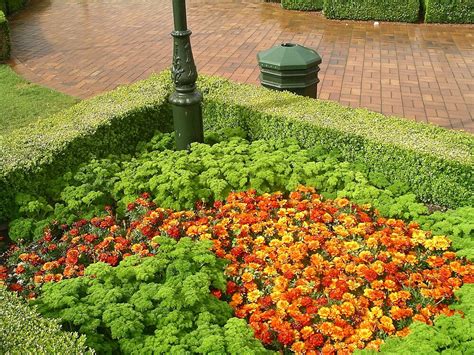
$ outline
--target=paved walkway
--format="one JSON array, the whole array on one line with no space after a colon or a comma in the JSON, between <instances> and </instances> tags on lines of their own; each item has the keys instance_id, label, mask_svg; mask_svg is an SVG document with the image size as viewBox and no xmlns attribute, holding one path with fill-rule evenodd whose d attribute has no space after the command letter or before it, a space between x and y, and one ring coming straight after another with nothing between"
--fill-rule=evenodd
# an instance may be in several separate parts
<instances>
[{"instance_id":1,"label":"paved walkway","mask_svg":"<svg viewBox=\"0 0 474 355\"><path fill-rule=\"evenodd\" d=\"M193 32L192 43L198 68L201 73L221 75L241 82L258 83L257 52L283 42L294 42L316 49L323 58L320 75L319 98L339 101L345 105L366 107L372 110L437 124L446 127L474 132L474 26L421 25L382 23L377 26L370 22L327 21L319 13L291 12L281 9L279 5L256 0L188 0L188 23ZM14 69L30 80L83 98L141 79L169 67L171 60L171 45L172 13L170 0L34 0L27 9L11 19Z\"/></svg>"}]
</instances>

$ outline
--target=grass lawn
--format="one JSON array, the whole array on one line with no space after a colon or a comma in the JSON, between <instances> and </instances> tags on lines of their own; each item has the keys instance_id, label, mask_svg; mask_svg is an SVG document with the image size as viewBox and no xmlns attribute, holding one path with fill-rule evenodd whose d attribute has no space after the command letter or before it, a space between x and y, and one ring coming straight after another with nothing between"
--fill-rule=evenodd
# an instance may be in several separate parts
<instances>
[{"instance_id":1,"label":"grass lawn","mask_svg":"<svg viewBox=\"0 0 474 355\"><path fill-rule=\"evenodd\" d=\"M17 75L11 68L6 65L0 65L0 135L6 135L14 130L22 128L37 120L69 107L78 102L78 99L69 96L50 89L46 88L30 83Z\"/></svg>"}]
</instances>

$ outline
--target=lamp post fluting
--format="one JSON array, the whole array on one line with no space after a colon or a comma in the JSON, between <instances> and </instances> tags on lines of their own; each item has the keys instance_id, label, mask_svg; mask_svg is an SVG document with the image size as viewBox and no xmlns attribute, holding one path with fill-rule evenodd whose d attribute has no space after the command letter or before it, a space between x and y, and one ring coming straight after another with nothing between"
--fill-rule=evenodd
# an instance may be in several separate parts
<instances>
[{"instance_id":1,"label":"lamp post fluting","mask_svg":"<svg viewBox=\"0 0 474 355\"><path fill-rule=\"evenodd\" d=\"M194 142L203 142L202 100L202 94L196 90L197 71L192 52L190 40L191 31L187 28L186 9L186 4L185 0L173 0L174 31L171 34L174 40L173 49L172 79L175 86L175 90L169 98L172 108L177 150L183 150L188 149L190 144Z\"/></svg>"}]
</instances>

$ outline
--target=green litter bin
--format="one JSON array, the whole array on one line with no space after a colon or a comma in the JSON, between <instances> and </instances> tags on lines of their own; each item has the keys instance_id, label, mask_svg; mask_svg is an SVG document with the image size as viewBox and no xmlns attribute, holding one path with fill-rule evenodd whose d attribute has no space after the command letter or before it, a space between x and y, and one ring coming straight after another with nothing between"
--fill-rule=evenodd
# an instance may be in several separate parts
<instances>
[{"instance_id":1,"label":"green litter bin","mask_svg":"<svg viewBox=\"0 0 474 355\"><path fill-rule=\"evenodd\" d=\"M257 55L259 65L261 70L260 79L262 85L268 88L281 91L286 90L296 94L313 98L317 98L317 84L319 83L318 74L322 60L319 54L315 51L311 49L297 44L289 43L284 43L268 50L260 52Z\"/></svg>"}]
</instances>

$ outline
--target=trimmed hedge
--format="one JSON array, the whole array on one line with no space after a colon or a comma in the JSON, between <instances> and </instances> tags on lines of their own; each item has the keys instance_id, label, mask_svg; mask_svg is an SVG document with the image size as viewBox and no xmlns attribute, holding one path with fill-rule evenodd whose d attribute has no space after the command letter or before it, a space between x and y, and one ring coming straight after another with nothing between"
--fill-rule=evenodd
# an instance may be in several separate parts
<instances>
[{"instance_id":1,"label":"trimmed hedge","mask_svg":"<svg viewBox=\"0 0 474 355\"><path fill-rule=\"evenodd\" d=\"M26 6L29 0L0 0L0 11L4 12L7 16L22 9Z\"/></svg>"},{"instance_id":2,"label":"trimmed hedge","mask_svg":"<svg viewBox=\"0 0 474 355\"><path fill-rule=\"evenodd\" d=\"M63 332L58 320L43 318L36 310L29 307L24 300L0 285L0 354L94 354L93 351L85 346L86 339L84 335L80 336L76 333Z\"/></svg>"},{"instance_id":3,"label":"trimmed hedge","mask_svg":"<svg viewBox=\"0 0 474 355\"><path fill-rule=\"evenodd\" d=\"M367 20L399 21L402 22L416 22L419 18L420 4L419 0L324 0L324 13L327 18L334 19Z\"/></svg>"},{"instance_id":4,"label":"trimmed hedge","mask_svg":"<svg viewBox=\"0 0 474 355\"><path fill-rule=\"evenodd\" d=\"M425 22L430 23L474 23L474 0L422 0L423 8L425 12Z\"/></svg>"},{"instance_id":5,"label":"trimmed hedge","mask_svg":"<svg viewBox=\"0 0 474 355\"><path fill-rule=\"evenodd\" d=\"M10 57L10 36L8 22L3 12L1 10L0 13L0 63L5 61L9 59Z\"/></svg>"},{"instance_id":6,"label":"trimmed hedge","mask_svg":"<svg viewBox=\"0 0 474 355\"><path fill-rule=\"evenodd\" d=\"M133 150L137 142L151 138L156 130L171 131L172 127L170 109L166 99L171 91L171 81L154 77L127 87L122 87L100 96L82 102L69 109L45 119L41 119L25 129L15 131L11 134L0 139L0 221L4 222L10 220L15 213L13 205L15 194L20 191L33 189L39 192L46 188L50 179L57 176L67 168L71 168L95 155L99 157L114 153L126 153Z\"/></svg>"},{"instance_id":7,"label":"trimmed hedge","mask_svg":"<svg viewBox=\"0 0 474 355\"><path fill-rule=\"evenodd\" d=\"M474 136L467 133L447 130L439 127L386 116L363 109L354 109L342 106L336 102L315 100L288 93L283 93L249 85L232 83L217 77L201 78L200 84L205 96L204 116L206 127L216 129L239 126L248 132L251 139L270 139L296 138L303 147L309 148L316 143L324 144L328 149L338 149L347 161L366 164L373 173L381 173L392 182L398 181L407 184L422 201L454 207L474 204Z\"/></svg>"},{"instance_id":8,"label":"trimmed hedge","mask_svg":"<svg viewBox=\"0 0 474 355\"><path fill-rule=\"evenodd\" d=\"M384 174L392 183L397 181L407 184L422 201L454 207L474 204L474 188L473 167L474 137L466 133L446 130L439 127L389 117L363 109L352 109L333 102L316 100L245 84L237 84L218 77L200 77L199 84L204 94L204 118L206 127L216 129L232 127L240 127L247 131L251 139L275 139L296 138L303 147L309 148L318 143L330 149L339 150L347 161L366 164L372 172ZM172 117L167 98L173 89L169 73L164 73L146 80L82 102L71 108L0 140L0 221L8 221L15 217L14 197L17 192L33 191L40 193L46 189L51 179L87 160L93 155L103 157L113 153L128 153L134 150L136 143L151 138L155 130L172 131Z\"/></svg>"},{"instance_id":9,"label":"trimmed hedge","mask_svg":"<svg viewBox=\"0 0 474 355\"><path fill-rule=\"evenodd\" d=\"M311 11L312 10L320 10L323 8L323 4L324 0L281 0L281 5L284 9L295 10Z\"/></svg>"}]
</instances>

